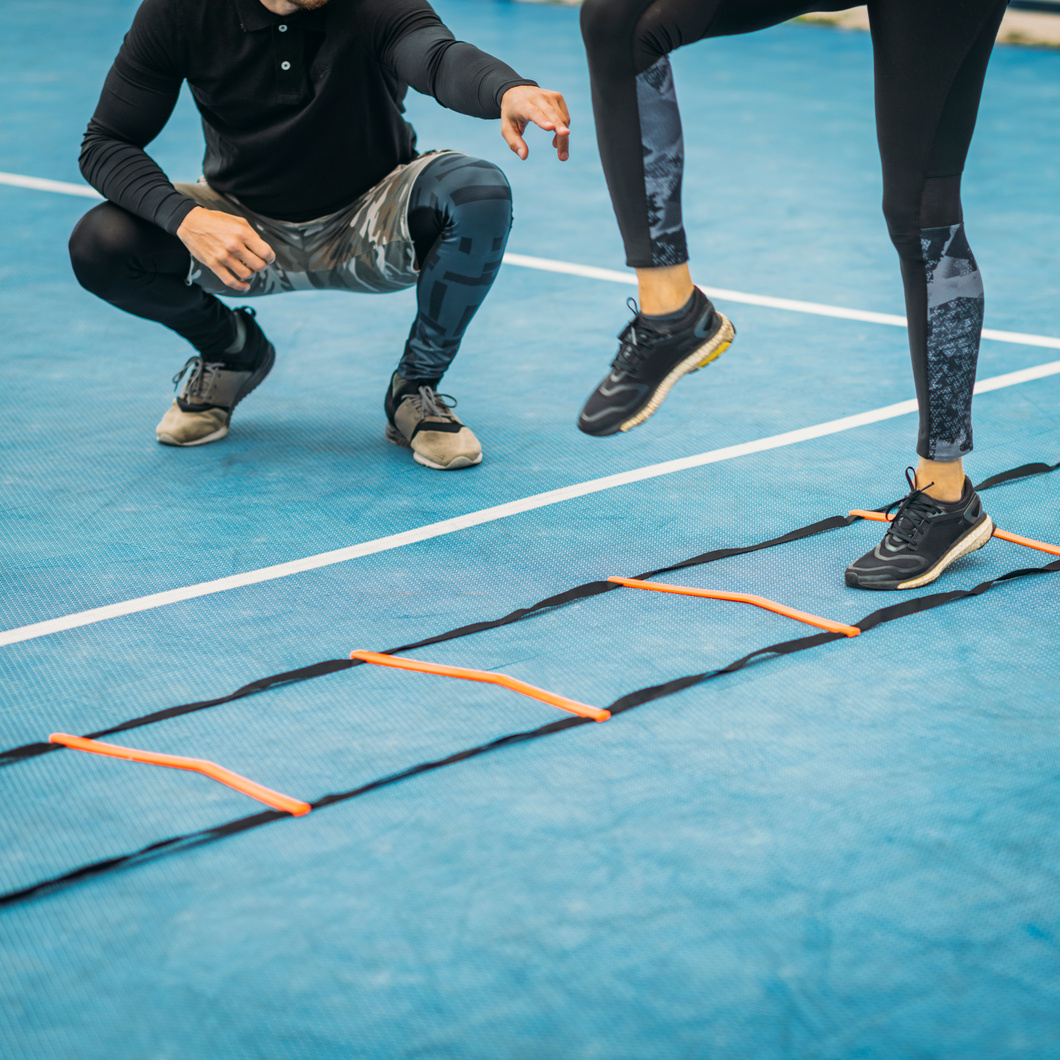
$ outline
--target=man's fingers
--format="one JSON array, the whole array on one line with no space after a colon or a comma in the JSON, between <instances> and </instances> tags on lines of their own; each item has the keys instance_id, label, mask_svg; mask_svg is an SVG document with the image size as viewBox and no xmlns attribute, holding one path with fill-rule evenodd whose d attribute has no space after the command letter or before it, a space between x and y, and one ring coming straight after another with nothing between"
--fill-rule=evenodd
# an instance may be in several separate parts
<instances>
[{"instance_id":1,"label":"man's fingers","mask_svg":"<svg viewBox=\"0 0 1060 1060\"><path fill-rule=\"evenodd\" d=\"M246 234L243 241L246 248L255 258L261 261L261 265L257 266L248 261L247 263L257 271L272 263L275 259L275 254L271 247L265 242L251 226L246 224Z\"/></svg>"},{"instance_id":2,"label":"man's fingers","mask_svg":"<svg viewBox=\"0 0 1060 1060\"><path fill-rule=\"evenodd\" d=\"M524 123L521 128L517 128L516 124L506 118L502 122L501 134L513 152L517 154L520 159L524 160L528 157L529 149L521 135L522 128L526 128Z\"/></svg>"},{"instance_id":3,"label":"man's fingers","mask_svg":"<svg viewBox=\"0 0 1060 1060\"><path fill-rule=\"evenodd\" d=\"M222 264L226 268L239 280L245 282L249 281L257 270L235 256L225 259Z\"/></svg>"},{"instance_id":4,"label":"man's fingers","mask_svg":"<svg viewBox=\"0 0 1060 1060\"><path fill-rule=\"evenodd\" d=\"M229 258L233 261L244 265L253 273L260 272L266 268L274 256L268 251L270 257L267 259L255 252L246 244L241 245L237 244L229 248Z\"/></svg>"},{"instance_id":5,"label":"man's fingers","mask_svg":"<svg viewBox=\"0 0 1060 1060\"><path fill-rule=\"evenodd\" d=\"M224 265L218 263L209 266L212 272L228 287L239 292L244 293L250 289L250 284L239 278L234 274L232 270Z\"/></svg>"},{"instance_id":6,"label":"man's fingers","mask_svg":"<svg viewBox=\"0 0 1060 1060\"><path fill-rule=\"evenodd\" d=\"M564 137L569 136L570 131L568 123L569 118L560 112L558 108L545 108L534 106L528 114L528 118L542 130L555 132L556 134Z\"/></svg>"},{"instance_id":7,"label":"man's fingers","mask_svg":"<svg viewBox=\"0 0 1060 1060\"><path fill-rule=\"evenodd\" d=\"M226 249L230 255L244 263L255 272L261 271L276 258L272 249L244 219L240 218L237 231L231 234Z\"/></svg>"},{"instance_id":8,"label":"man's fingers","mask_svg":"<svg viewBox=\"0 0 1060 1060\"><path fill-rule=\"evenodd\" d=\"M561 161L566 161L569 155L570 116L562 94L529 86L516 86L505 93L501 103L502 115L502 134L513 151L522 159L528 158L529 148L522 135L528 123L532 122L543 130L554 133L553 144Z\"/></svg>"}]
</instances>

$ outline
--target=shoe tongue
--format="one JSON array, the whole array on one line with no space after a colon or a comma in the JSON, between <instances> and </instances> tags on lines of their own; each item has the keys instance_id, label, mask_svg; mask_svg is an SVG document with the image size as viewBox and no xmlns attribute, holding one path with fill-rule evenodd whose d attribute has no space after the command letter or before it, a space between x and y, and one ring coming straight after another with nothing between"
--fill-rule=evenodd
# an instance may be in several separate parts
<instances>
[{"instance_id":1,"label":"shoe tongue","mask_svg":"<svg viewBox=\"0 0 1060 1060\"><path fill-rule=\"evenodd\" d=\"M925 518L942 510L935 500L923 492L911 498L892 523L892 529L899 532L911 532L917 529Z\"/></svg>"},{"instance_id":2,"label":"shoe tongue","mask_svg":"<svg viewBox=\"0 0 1060 1060\"><path fill-rule=\"evenodd\" d=\"M405 379L395 374L393 381L393 395L396 400L408 394L417 395L421 387L425 387L434 392L441 379Z\"/></svg>"}]
</instances>

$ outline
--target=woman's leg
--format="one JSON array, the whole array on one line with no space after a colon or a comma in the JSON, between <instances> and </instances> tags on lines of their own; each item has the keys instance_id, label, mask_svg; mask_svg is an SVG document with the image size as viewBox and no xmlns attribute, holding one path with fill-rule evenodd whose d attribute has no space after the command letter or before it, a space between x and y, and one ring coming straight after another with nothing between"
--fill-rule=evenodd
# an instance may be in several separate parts
<instances>
[{"instance_id":1,"label":"woman's leg","mask_svg":"<svg viewBox=\"0 0 1060 1060\"><path fill-rule=\"evenodd\" d=\"M680 201L684 156L681 123L668 55L678 48L713 36L742 34L766 28L808 11L853 6L842 2L811 3L804 0L585 0L581 14L581 26L589 63L595 121L602 163L627 255L627 264L639 269L673 269L689 261Z\"/></svg>"},{"instance_id":2,"label":"woman's leg","mask_svg":"<svg viewBox=\"0 0 1060 1060\"><path fill-rule=\"evenodd\" d=\"M972 448L971 404L983 317L983 287L964 229L960 192L961 175L973 132L987 66L1005 4L1004 0L878 0L870 6L875 58L877 124L884 179L884 214L901 263L914 376L920 409L918 483L940 500L955 501L965 484L961 460Z\"/></svg>"},{"instance_id":3,"label":"woman's leg","mask_svg":"<svg viewBox=\"0 0 1060 1060\"><path fill-rule=\"evenodd\" d=\"M910 348L920 412L917 452L921 461L882 544L847 568L847 585L872 589L908 589L932 582L951 562L989 542L993 527L963 469L962 458L972 450L971 404L984 311L983 284L964 230L960 193L961 175L974 128L987 65L1005 5L1004 0L876 0L870 6L875 58L877 124L884 178L884 212L901 264L907 311Z\"/></svg>"},{"instance_id":4,"label":"woman's leg","mask_svg":"<svg viewBox=\"0 0 1060 1060\"><path fill-rule=\"evenodd\" d=\"M713 35L749 32L780 22L814 6L794 0L585 0L580 21L588 55L599 150L629 264L637 269L640 303L632 322L621 332L619 352L608 374L587 401L577 423L583 432L600 436L628 430L649 418L679 378L710 363L728 347L735 333L733 327L692 284L681 207L681 189L684 161L682 129L668 54L676 48Z\"/></svg>"}]
</instances>

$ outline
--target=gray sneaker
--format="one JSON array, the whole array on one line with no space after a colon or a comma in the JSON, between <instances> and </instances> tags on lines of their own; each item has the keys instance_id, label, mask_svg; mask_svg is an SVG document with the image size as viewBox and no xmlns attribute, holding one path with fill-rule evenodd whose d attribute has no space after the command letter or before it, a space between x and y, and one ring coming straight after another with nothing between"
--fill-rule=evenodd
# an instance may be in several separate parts
<instances>
[{"instance_id":1,"label":"gray sneaker","mask_svg":"<svg viewBox=\"0 0 1060 1060\"><path fill-rule=\"evenodd\" d=\"M414 459L422 465L439 470L452 470L480 464L482 458L482 450L477 438L452 411L456 403L452 397L438 394L433 388L437 381L418 380L408 381L394 373L386 395L385 408L388 419L385 438L393 444L412 449Z\"/></svg>"},{"instance_id":2,"label":"gray sneaker","mask_svg":"<svg viewBox=\"0 0 1060 1060\"><path fill-rule=\"evenodd\" d=\"M244 347L236 363L222 361L208 362L200 356L190 358L172 380L176 386L187 376L180 391L156 428L156 437L161 444L183 447L206 444L227 436L233 410L237 404L260 384L271 370L275 360L275 350L254 320L254 310L245 307L235 310L241 315L245 331Z\"/></svg>"}]
</instances>

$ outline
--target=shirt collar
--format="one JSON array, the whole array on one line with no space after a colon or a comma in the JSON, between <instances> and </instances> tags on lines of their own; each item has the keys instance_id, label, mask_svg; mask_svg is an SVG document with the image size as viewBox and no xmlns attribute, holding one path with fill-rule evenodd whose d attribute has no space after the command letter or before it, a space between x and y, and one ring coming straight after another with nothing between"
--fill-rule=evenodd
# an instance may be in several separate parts
<instances>
[{"instance_id":1,"label":"shirt collar","mask_svg":"<svg viewBox=\"0 0 1060 1060\"><path fill-rule=\"evenodd\" d=\"M243 30L247 33L270 28L284 21L284 18L269 11L260 0L234 0ZM297 12L285 18L298 20L298 25L307 29L323 30L326 13L326 7L311 11Z\"/></svg>"}]
</instances>

